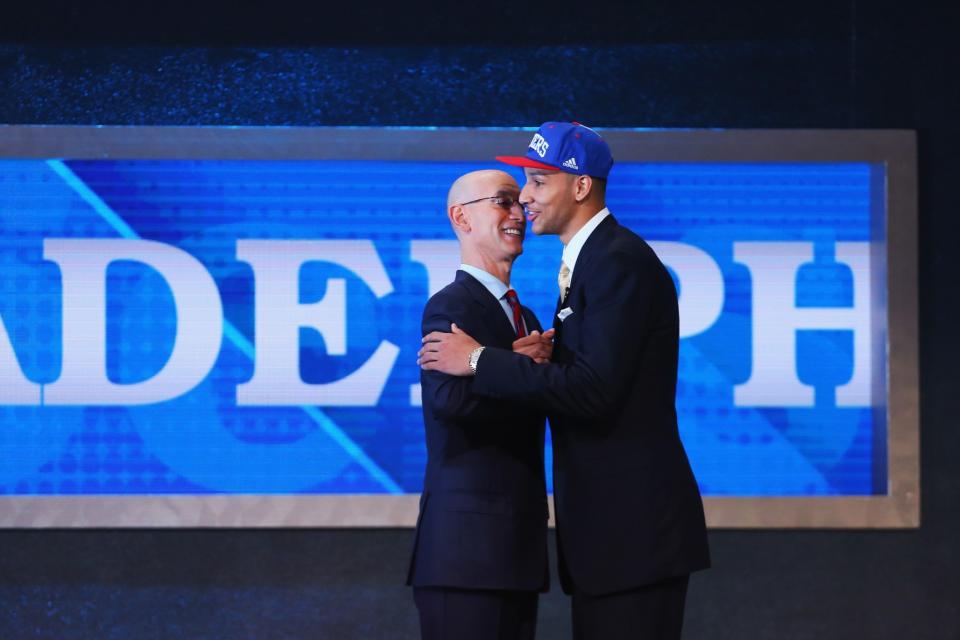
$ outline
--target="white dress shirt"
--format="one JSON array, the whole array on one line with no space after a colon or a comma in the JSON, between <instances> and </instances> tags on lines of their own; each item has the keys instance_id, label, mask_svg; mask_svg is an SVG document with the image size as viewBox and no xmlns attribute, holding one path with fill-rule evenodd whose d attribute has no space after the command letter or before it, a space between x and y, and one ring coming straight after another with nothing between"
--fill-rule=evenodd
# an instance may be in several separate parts
<instances>
[{"instance_id":1,"label":"white dress shirt","mask_svg":"<svg viewBox=\"0 0 960 640\"><path fill-rule=\"evenodd\" d=\"M515 332L516 332L516 327L514 323L513 311L506 298L507 291L513 287L505 284L495 276L481 268L466 264L460 264L459 270L464 271L476 279L498 300Z\"/></svg>"},{"instance_id":2,"label":"white dress shirt","mask_svg":"<svg viewBox=\"0 0 960 640\"><path fill-rule=\"evenodd\" d=\"M586 241L599 224L610 215L609 209L605 207L594 215L570 240L564 248L562 255L562 260L567 266L570 272L570 280L572 283L573 272L579 255Z\"/></svg>"}]
</instances>

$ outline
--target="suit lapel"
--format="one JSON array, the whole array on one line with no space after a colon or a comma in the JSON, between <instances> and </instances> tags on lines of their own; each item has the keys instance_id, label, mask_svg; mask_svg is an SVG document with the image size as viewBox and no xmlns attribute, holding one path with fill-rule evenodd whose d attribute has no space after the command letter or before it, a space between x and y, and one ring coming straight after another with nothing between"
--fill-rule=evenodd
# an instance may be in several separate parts
<instances>
[{"instance_id":1,"label":"suit lapel","mask_svg":"<svg viewBox=\"0 0 960 640\"><path fill-rule=\"evenodd\" d=\"M570 285L571 294L577 286L584 282L585 274L591 263L599 256L603 255L608 244L614 233L617 226L617 223L612 214L606 217L594 230L586 240L577 258Z\"/></svg>"},{"instance_id":2,"label":"suit lapel","mask_svg":"<svg viewBox=\"0 0 960 640\"><path fill-rule=\"evenodd\" d=\"M507 317L500 303L485 286L468 273L458 270L456 274L456 281L461 283L468 291L476 303L483 308L484 325L491 330L496 340L502 344L511 344L516 338L516 334L511 322Z\"/></svg>"},{"instance_id":3,"label":"suit lapel","mask_svg":"<svg viewBox=\"0 0 960 640\"><path fill-rule=\"evenodd\" d=\"M561 300L558 294L557 302L553 316L552 321L552 327L556 330L557 334L555 339L559 339L559 335L562 327L562 323L559 319L559 312L561 309Z\"/></svg>"},{"instance_id":4,"label":"suit lapel","mask_svg":"<svg viewBox=\"0 0 960 640\"><path fill-rule=\"evenodd\" d=\"M541 331L543 330L539 322L533 313L524 306L522 310L524 320L528 334L534 330Z\"/></svg>"},{"instance_id":5,"label":"suit lapel","mask_svg":"<svg viewBox=\"0 0 960 640\"><path fill-rule=\"evenodd\" d=\"M586 280L586 274L591 264L598 256L602 256L618 225L612 213L602 220L587 239L580 251L575 264L566 302L561 302L559 294L553 318L553 326L557 333L555 340L559 341L563 323L557 316L564 306L569 306L568 302L579 289Z\"/></svg>"}]
</instances>

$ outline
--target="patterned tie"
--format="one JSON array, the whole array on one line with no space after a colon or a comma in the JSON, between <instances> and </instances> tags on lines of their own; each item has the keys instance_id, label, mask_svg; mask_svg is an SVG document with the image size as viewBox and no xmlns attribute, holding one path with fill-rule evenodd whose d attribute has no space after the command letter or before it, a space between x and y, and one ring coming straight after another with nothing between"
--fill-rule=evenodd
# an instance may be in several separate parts
<instances>
[{"instance_id":1,"label":"patterned tie","mask_svg":"<svg viewBox=\"0 0 960 640\"><path fill-rule=\"evenodd\" d=\"M509 289L505 294L507 301L511 308L513 313L513 317L517 338L522 338L527 335L522 318L522 312L518 297L516 293L513 289Z\"/></svg>"},{"instance_id":2,"label":"patterned tie","mask_svg":"<svg viewBox=\"0 0 960 640\"><path fill-rule=\"evenodd\" d=\"M560 291L560 300L562 304L568 295L570 286L570 270L565 262L561 261L561 265L558 277L558 283Z\"/></svg>"}]
</instances>

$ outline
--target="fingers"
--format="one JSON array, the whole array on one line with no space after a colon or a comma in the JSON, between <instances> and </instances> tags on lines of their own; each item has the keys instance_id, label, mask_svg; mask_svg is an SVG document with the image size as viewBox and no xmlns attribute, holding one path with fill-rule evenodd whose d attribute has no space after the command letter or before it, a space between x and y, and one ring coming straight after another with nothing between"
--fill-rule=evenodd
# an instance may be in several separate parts
<instances>
[{"instance_id":1,"label":"fingers","mask_svg":"<svg viewBox=\"0 0 960 640\"><path fill-rule=\"evenodd\" d=\"M451 326L451 332L455 334L464 334L464 332L455 324L457 323L452 323Z\"/></svg>"},{"instance_id":2,"label":"fingers","mask_svg":"<svg viewBox=\"0 0 960 640\"><path fill-rule=\"evenodd\" d=\"M524 348L513 350L517 353L529 357L538 363L549 362L552 352L552 348L546 348L542 343Z\"/></svg>"},{"instance_id":3,"label":"fingers","mask_svg":"<svg viewBox=\"0 0 960 640\"><path fill-rule=\"evenodd\" d=\"M443 340L444 338L450 334L443 332L436 331L428 334L422 338L422 343L434 342L438 342Z\"/></svg>"},{"instance_id":4,"label":"fingers","mask_svg":"<svg viewBox=\"0 0 960 640\"><path fill-rule=\"evenodd\" d=\"M416 361L418 366L423 366L426 364L436 362L437 358L437 354L430 352L432 353L419 352L418 356Z\"/></svg>"},{"instance_id":5,"label":"fingers","mask_svg":"<svg viewBox=\"0 0 960 640\"><path fill-rule=\"evenodd\" d=\"M527 336L515 340L512 344L512 351L519 352L526 348L532 347L552 349L555 330L551 329L540 334L535 330ZM530 353L525 354L530 356Z\"/></svg>"},{"instance_id":6,"label":"fingers","mask_svg":"<svg viewBox=\"0 0 960 640\"><path fill-rule=\"evenodd\" d=\"M540 344L541 340L541 336L535 336L532 335L521 338L519 338L512 343L512 349L515 351L524 348Z\"/></svg>"},{"instance_id":7,"label":"fingers","mask_svg":"<svg viewBox=\"0 0 960 640\"><path fill-rule=\"evenodd\" d=\"M429 354L434 353L439 353L442 345L438 342L425 343L418 352L418 358L422 359Z\"/></svg>"}]
</instances>

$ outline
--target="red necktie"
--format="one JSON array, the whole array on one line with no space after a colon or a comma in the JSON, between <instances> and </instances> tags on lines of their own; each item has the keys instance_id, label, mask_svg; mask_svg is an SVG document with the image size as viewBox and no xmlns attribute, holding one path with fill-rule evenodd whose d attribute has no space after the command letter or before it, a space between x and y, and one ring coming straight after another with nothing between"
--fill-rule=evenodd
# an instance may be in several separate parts
<instances>
[{"instance_id":1,"label":"red necktie","mask_svg":"<svg viewBox=\"0 0 960 640\"><path fill-rule=\"evenodd\" d=\"M524 326L521 308L517 294L513 289L509 289L505 295L513 313L514 324L516 328L516 332L517 338L522 338L527 335Z\"/></svg>"}]
</instances>

